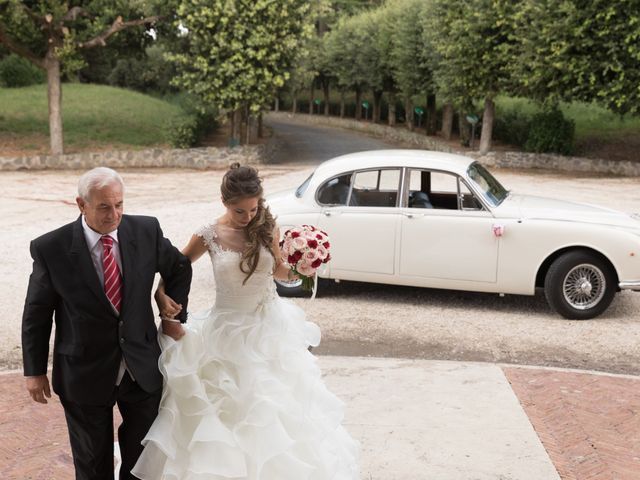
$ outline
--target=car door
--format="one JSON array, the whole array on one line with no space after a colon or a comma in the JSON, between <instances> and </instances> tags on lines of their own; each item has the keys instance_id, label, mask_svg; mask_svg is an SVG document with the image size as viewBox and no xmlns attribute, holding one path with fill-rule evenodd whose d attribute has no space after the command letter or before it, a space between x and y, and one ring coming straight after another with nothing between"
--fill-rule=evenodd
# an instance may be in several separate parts
<instances>
[{"instance_id":1,"label":"car door","mask_svg":"<svg viewBox=\"0 0 640 480\"><path fill-rule=\"evenodd\" d=\"M331 277L367 281L369 275L393 275L395 271L396 239L399 227L399 193L401 181L401 168L380 168L352 172L330 179L318 189L317 200L322 207L319 224L321 229L329 234L331 242Z\"/></svg>"},{"instance_id":2,"label":"car door","mask_svg":"<svg viewBox=\"0 0 640 480\"><path fill-rule=\"evenodd\" d=\"M438 286L438 281L496 282L500 239L493 234L493 216L472 193L461 178L451 173L418 169L408 169L406 177L406 196L401 214L399 273L401 277L423 278L428 286Z\"/></svg>"}]
</instances>

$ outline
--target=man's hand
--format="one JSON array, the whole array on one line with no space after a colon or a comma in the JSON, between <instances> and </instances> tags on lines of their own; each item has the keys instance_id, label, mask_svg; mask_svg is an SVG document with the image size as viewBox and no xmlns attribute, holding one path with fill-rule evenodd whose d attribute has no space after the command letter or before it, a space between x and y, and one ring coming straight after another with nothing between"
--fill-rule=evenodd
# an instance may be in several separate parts
<instances>
[{"instance_id":1,"label":"man's hand","mask_svg":"<svg viewBox=\"0 0 640 480\"><path fill-rule=\"evenodd\" d=\"M164 334L169 336L175 340L180 340L185 334L184 328L180 322L172 319L171 320L167 319L162 319L162 330Z\"/></svg>"},{"instance_id":2,"label":"man's hand","mask_svg":"<svg viewBox=\"0 0 640 480\"><path fill-rule=\"evenodd\" d=\"M39 403L47 404L48 403L45 397L51 398L51 391L49 381L47 375L41 375L39 376L26 376L26 387L29 393L33 400Z\"/></svg>"}]
</instances>

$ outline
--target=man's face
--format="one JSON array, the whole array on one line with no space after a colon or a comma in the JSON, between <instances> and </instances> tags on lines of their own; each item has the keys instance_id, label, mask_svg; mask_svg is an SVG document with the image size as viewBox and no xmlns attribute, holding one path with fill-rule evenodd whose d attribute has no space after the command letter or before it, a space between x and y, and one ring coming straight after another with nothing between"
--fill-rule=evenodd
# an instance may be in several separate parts
<instances>
[{"instance_id":1,"label":"man's face","mask_svg":"<svg viewBox=\"0 0 640 480\"><path fill-rule=\"evenodd\" d=\"M123 194L122 187L117 183L113 183L101 188L96 188L91 190L87 201L77 196L76 201L82 214L83 214L89 227L101 234L106 234L117 229L121 221L123 212Z\"/></svg>"}]
</instances>

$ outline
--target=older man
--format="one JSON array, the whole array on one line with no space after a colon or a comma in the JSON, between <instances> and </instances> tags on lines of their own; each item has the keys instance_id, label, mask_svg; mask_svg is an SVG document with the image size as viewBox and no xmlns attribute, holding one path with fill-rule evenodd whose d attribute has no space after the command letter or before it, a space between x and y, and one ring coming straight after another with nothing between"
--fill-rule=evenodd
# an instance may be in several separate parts
<instances>
[{"instance_id":1,"label":"older man","mask_svg":"<svg viewBox=\"0 0 640 480\"><path fill-rule=\"evenodd\" d=\"M46 403L51 394L47 372L50 335L55 318L52 383L54 391L59 395L67 421L77 479L96 480L113 478L113 406L117 403L123 419L118 435L122 456L121 480L133 478L129 473L142 449L140 443L156 416L162 388L162 378L157 365L160 352L151 301L151 292L156 272L161 274L167 293L182 306L178 319L184 322L191 277L191 263L163 236L157 218L123 215L123 181L116 171L100 167L85 173L79 180L77 203L81 213L77 220L31 241L33 263L23 315L22 330L23 358L27 389L35 402ZM180 323L162 321L164 333L178 338L183 332Z\"/></svg>"}]
</instances>

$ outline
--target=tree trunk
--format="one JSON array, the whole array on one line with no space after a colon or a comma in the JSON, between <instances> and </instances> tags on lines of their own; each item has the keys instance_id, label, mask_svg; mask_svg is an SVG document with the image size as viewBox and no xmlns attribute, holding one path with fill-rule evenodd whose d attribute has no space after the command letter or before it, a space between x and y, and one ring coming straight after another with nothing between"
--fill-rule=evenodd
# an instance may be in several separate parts
<instances>
[{"instance_id":1,"label":"tree trunk","mask_svg":"<svg viewBox=\"0 0 640 480\"><path fill-rule=\"evenodd\" d=\"M345 114L345 93L346 92L342 91L340 93L340 118L344 118Z\"/></svg>"},{"instance_id":2,"label":"tree trunk","mask_svg":"<svg viewBox=\"0 0 640 480\"><path fill-rule=\"evenodd\" d=\"M460 141L461 145L465 146L469 146L470 142L470 136L471 134L470 129L470 125L466 120L464 112L461 110L459 113L459 122Z\"/></svg>"},{"instance_id":3,"label":"tree trunk","mask_svg":"<svg viewBox=\"0 0 640 480\"><path fill-rule=\"evenodd\" d=\"M292 107L292 111L291 113L295 115L297 112L297 96L294 95L293 98Z\"/></svg>"},{"instance_id":4,"label":"tree trunk","mask_svg":"<svg viewBox=\"0 0 640 480\"><path fill-rule=\"evenodd\" d=\"M323 86L324 106L324 115L329 117L330 113L330 87L329 82L325 82Z\"/></svg>"},{"instance_id":5,"label":"tree trunk","mask_svg":"<svg viewBox=\"0 0 640 480\"><path fill-rule=\"evenodd\" d=\"M492 143L492 134L495 111L495 105L491 97L487 97L485 100L484 110L482 120L482 127L480 143L480 153L485 154L490 151Z\"/></svg>"},{"instance_id":6,"label":"tree trunk","mask_svg":"<svg viewBox=\"0 0 640 480\"><path fill-rule=\"evenodd\" d=\"M280 102L279 97L276 96L275 100L274 101L274 111L277 112L279 111L279 106Z\"/></svg>"},{"instance_id":7,"label":"tree trunk","mask_svg":"<svg viewBox=\"0 0 640 480\"><path fill-rule=\"evenodd\" d=\"M51 154L56 155L63 154L63 131L61 105L62 105L62 94L60 74L60 61L55 55L53 48L46 53L45 66L47 74L48 90L48 100L49 120L50 140Z\"/></svg>"},{"instance_id":8,"label":"tree trunk","mask_svg":"<svg viewBox=\"0 0 640 480\"><path fill-rule=\"evenodd\" d=\"M315 88L315 84L313 81L310 88L309 108L309 114L313 114L314 112L314 104Z\"/></svg>"},{"instance_id":9,"label":"tree trunk","mask_svg":"<svg viewBox=\"0 0 640 480\"><path fill-rule=\"evenodd\" d=\"M355 119L357 120L361 120L362 118L362 111L361 98L362 94L360 88L357 88L355 94L356 92L355 103L356 101Z\"/></svg>"},{"instance_id":10,"label":"tree trunk","mask_svg":"<svg viewBox=\"0 0 640 480\"><path fill-rule=\"evenodd\" d=\"M389 93L388 98L388 126L396 126L396 97L395 93Z\"/></svg>"},{"instance_id":11,"label":"tree trunk","mask_svg":"<svg viewBox=\"0 0 640 480\"><path fill-rule=\"evenodd\" d=\"M435 135L437 129L436 106L436 93L432 93L427 95L426 102L426 110L425 129L427 135Z\"/></svg>"},{"instance_id":12,"label":"tree trunk","mask_svg":"<svg viewBox=\"0 0 640 480\"><path fill-rule=\"evenodd\" d=\"M454 108L452 102L447 102L443 107L442 131L442 135L445 140L450 140L451 138L453 125L454 115Z\"/></svg>"},{"instance_id":13,"label":"tree trunk","mask_svg":"<svg viewBox=\"0 0 640 480\"><path fill-rule=\"evenodd\" d=\"M373 96L374 100L373 111L373 115L372 117L373 123L380 123L381 111L381 103L383 92L381 91L374 91Z\"/></svg>"},{"instance_id":14,"label":"tree trunk","mask_svg":"<svg viewBox=\"0 0 640 480\"><path fill-rule=\"evenodd\" d=\"M261 112L258 117L257 135L258 135L259 138L263 138L265 136L264 135L263 114Z\"/></svg>"},{"instance_id":15,"label":"tree trunk","mask_svg":"<svg viewBox=\"0 0 640 480\"><path fill-rule=\"evenodd\" d=\"M240 130L241 126L242 112L241 108L239 108L230 113L231 130L229 142L229 146L232 147L239 145L240 141Z\"/></svg>"},{"instance_id":16,"label":"tree trunk","mask_svg":"<svg viewBox=\"0 0 640 480\"><path fill-rule=\"evenodd\" d=\"M413 131L414 129L414 118L413 103L410 99L406 99L405 102L405 125L408 130Z\"/></svg>"}]
</instances>

